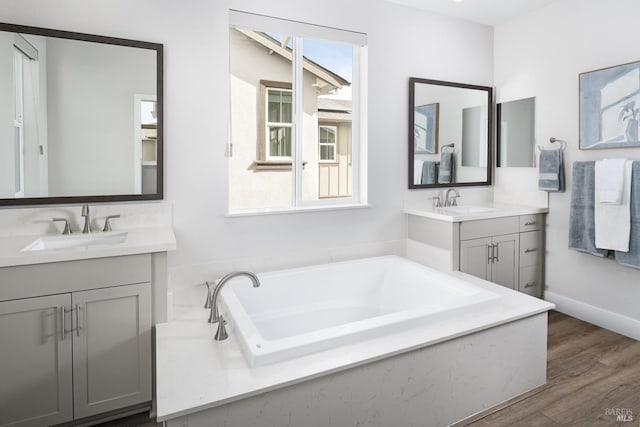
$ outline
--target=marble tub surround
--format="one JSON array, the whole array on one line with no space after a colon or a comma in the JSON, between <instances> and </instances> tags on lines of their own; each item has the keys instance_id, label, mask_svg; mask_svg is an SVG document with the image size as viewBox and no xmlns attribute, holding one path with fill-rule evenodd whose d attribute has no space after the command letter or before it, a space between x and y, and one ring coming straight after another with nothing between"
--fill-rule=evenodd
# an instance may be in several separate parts
<instances>
[{"instance_id":1,"label":"marble tub surround","mask_svg":"<svg viewBox=\"0 0 640 427\"><path fill-rule=\"evenodd\" d=\"M108 257L144 253L166 252L176 249L176 241L172 226L172 205L167 203L150 203L146 204L126 204L90 205L93 233L101 233L105 218L109 215L119 214L120 218L112 219L112 232L127 231L125 242L114 244L103 244L37 251L22 251L40 237L61 236L63 224L51 221L53 217L69 218L74 235L79 235L83 219L81 215L81 205L0 210L0 267Z\"/></svg>"},{"instance_id":2,"label":"marble tub surround","mask_svg":"<svg viewBox=\"0 0 640 427\"><path fill-rule=\"evenodd\" d=\"M286 387L326 377L352 375L356 366L366 377L368 368L377 370L371 362L385 363L383 370L390 370L394 364L386 364L393 357L427 350L437 360L452 364L435 371L434 383L418 385L415 392L425 391L424 396L446 396L449 408L459 406L440 418L433 418L451 423L543 384L546 373L546 311L554 308L553 304L511 291L500 286L457 272L452 274L497 294L501 297L492 308L479 309L461 317L410 329L387 336L355 343L271 365L254 368L248 366L235 338L233 324L229 324L230 336L226 341L214 342L215 325L207 324L208 311L203 309L201 303L189 309L184 309L174 322L157 325L156 332L157 417L160 422L175 419L178 425L202 425L195 421L201 415L188 415L219 407L220 413L236 413L230 425L243 425L236 417L245 412L228 403L254 405L268 404L274 390L287 394ZM484 397L477 399L454 399L448 394L451 387L438 377L454 375L462 381L455 386ZM500 342L501 358L486 354L482 356L466 350L473 348L489 348ZM516 329L508 334L482 338L480 334L502 326ZM475 363L457 363L448 350L477 359ZM375 385L379 399L384 395L384 382ZM500 386L486 383L489 373L494 381L507 383ZM497 367L485 369L484 361L490 360ZM435 398L435 413L443 402ZM504 374L494 377L499 366ZM501 390L499 397L488 390ZM405 380L410 384L413 380L409 374ZM324 420L309 425L323 425ZM397 399L411 400L408 395ZM332 425L345 425L336 420ZM464 401L473 402L468 408ZM259 403L246 398L260 399ZM473 340L466 343L466 336Z\"/></svg>"},{"instance_id":3,"label":"marble tub surround","mask_svg":"<svg viewBox=\"0 0 640 427\"><path fill-rule=\"evenodd\" d=\"M458 206L450 208L436 208L424 203L409 206L405 206L403 212L407 214L425 217L450 222L459 222L473 220L496 218L544 213L548 213L548 208L540 206L533 206L512 204L489 201L480 201L472 204L468 204L463 202ZM465 207L469 210L465 212Z\"/></svg>"}]
</instances>

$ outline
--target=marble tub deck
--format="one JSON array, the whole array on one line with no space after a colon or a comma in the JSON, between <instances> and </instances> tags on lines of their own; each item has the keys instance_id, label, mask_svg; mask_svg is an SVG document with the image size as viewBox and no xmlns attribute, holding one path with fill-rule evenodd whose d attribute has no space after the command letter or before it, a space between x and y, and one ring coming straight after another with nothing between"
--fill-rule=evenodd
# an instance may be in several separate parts
<instances>
[{"instance_id":1,"label":"marble tub deck","mask_svg":"<svg viewBox=\"0 0 640 427\"><path fill-rule=\"evenodd\" d=\"M466 351L474 345L479 348L478 341L455 341L479 333L490 334L480 340L487 345L485 352L491 352L498 342L511 343L522 362L510 360L498 361L496 367L504 366L506 377L515 377L516 386L501 384L499 378L492 386L504 389L513 389L513 395L491 403L477 402L471 413L456 411L467 416L543 384L546 377L546 311L553 309L554 305L456 271L454 275L500 295L501 299L494 306L480 309L461 318L449 319L388 336L347 345L310 355L261 367L252 368L248 366L231 329L228 341L214 342L215 325L207 324L208 311L200 307L180 307L173 322L156 325L156 367L157 389L156 413L158 421L178 421L185 425L198 425L196 418L212 408L231 410L235 406L226 404L250 402L252 396L268 396L270 392L335 374L357 372L354 368L380 361L387 364L387 370L392 368L393 357L432 346L437 360L448 359L436 344L452 343L454 352ZM513 359L514 355L491 354L492 359ZM442 422L457 421L446 418L457 415L443 414ZM482 368L482 363L474 365Z\"/></svg>"}]
</instances>

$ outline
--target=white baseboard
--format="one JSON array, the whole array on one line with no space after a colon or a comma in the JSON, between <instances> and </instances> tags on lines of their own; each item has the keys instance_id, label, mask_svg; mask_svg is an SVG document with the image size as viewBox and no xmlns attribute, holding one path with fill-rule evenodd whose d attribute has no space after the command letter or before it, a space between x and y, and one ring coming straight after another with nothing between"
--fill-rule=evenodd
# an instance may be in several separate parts
<instances>
[{"instance_id":1,"label":"white baseboard","mask_svg":"<svg viewBox=\"0 0 640 427\"><path fill-rule=\"evenodd\" d=\"M556 305L556 310L560 312L621 334L636 340L640 340L640 320L636 319L610 311L567 297L551 292L545 292L544 299Z\"/></svg>"}]
</instances>

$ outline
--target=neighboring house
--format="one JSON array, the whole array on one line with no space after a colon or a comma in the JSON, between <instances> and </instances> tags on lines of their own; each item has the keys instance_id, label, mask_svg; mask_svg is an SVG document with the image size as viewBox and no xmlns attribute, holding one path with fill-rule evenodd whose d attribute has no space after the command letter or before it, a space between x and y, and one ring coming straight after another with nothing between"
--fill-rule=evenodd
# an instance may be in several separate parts
<instances>
[{"instance_id":1,"label":"neighboring house","mask_svg":"<svg viewBox=\"0 0 640 427\"><path fill-rule=\"evenodd\" d=\"M230 32L231 116L231 138L233 153L229 165L230 190L229 205L231 210L286 207L291 205L291 153L293 138L292 120L293 108L291 52L285 38L282 43L267 34L233 28ZM305 57L303 76L303 155L302 200L349 196L351 191L351 101L322 98L346 86L350 86L350 82Z\"/></svg>"},{"instance_id":2,"label":"neighboring house","mask_svg":"<svg viewBox=\"0 0 640 427\"><path fill-rule=\"evenodd\" d=\"M318 98L319 159L319 198L347 197L351 195L352 171L352 151L351 147L352 137L352 118L351 114L352 100L347 100L324 98Z\"/></svg>"}]
</instances>

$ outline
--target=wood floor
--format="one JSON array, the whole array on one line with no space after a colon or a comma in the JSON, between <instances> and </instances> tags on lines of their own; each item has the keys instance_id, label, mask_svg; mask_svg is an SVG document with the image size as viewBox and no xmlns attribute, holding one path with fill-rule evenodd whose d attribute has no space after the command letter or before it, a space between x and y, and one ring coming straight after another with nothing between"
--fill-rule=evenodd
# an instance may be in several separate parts
<instances>
[{"instance_id":1,"label":"wood floor","mask_svg":"<svg viewBox=\"0 0 640 427\"><path fill-rule=\"evenodd\" d=\"M524 426L542 426L546 427L565 426L587 427L608 426L623 426L636 427L640 425L640 342L554 311L549 313L547 383L540 392L468 425L475 427ZM628 422L616 421L617 415L611 414L617 410L619 414L627 415Z\"/></svg>"},{"instance_id":2,"label":"wood floor","mask_svg":"<svg viewBox=\"0 0 640 427\"><path fill-rule=\"evenodd\" d=\"M467 425L475 427L554 427L559 426L594 427L605 426L640 427L640 342L557 312L549 312L547 383L540 391L508 407L493 413ZM157 426L142 414L101 425L111 427ZM633 419L627 422L617 421L616 411Z\"/></svg>"}]
</instances>

